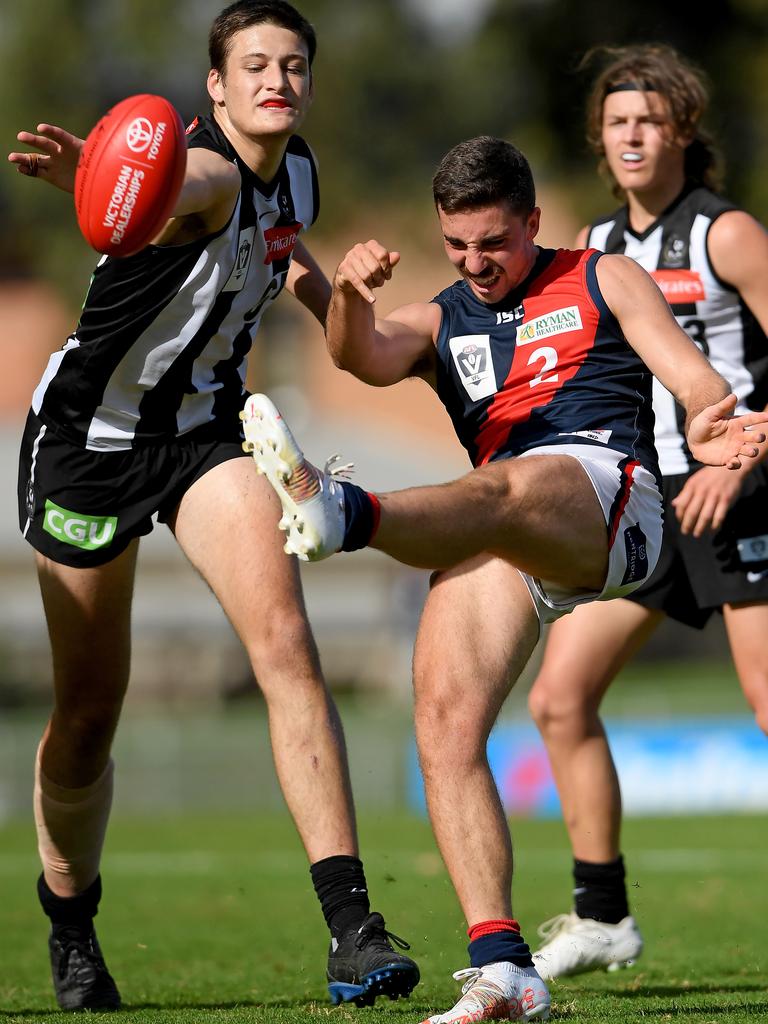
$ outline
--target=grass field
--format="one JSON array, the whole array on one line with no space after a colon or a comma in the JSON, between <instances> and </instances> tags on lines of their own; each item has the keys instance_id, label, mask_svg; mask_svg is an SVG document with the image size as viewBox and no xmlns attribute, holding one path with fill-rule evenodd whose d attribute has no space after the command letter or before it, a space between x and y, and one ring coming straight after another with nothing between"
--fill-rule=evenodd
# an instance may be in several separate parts
<instances>
[{"instance_id":1,"label":"grass field","mask_svg":"<svg viewBox=\"0 0 768 1024\"><path fill-rule=\"evenodd\" d=\"M117 818L112 824L104 864L105 896L97 924L107 960L121 988L126 1010L108 1018L116 1024L124 1019L141 1024L254 1021L284 1024L300 1021L419 1022L431 1012L449 1008L458 989L450 973L466 965L464 924L425 821L403 816L363 817L361 831L370 890L392 929L409 940L422 969L422 982L409 1001L379 1002L374 1009L330 1008L324 984L326 936L301 848L285 815L213 816L159 820ZM553 1019L571 1022L684 1021L711 1024L768 1020L768 922L765 899L766 824L758 817L629 820L624 843L632 903L646 939L647 951L635 969L617 974L592 974L553 985ZM46 953L46 923L35 902L34 883L37 869L31 825L14 823L0 828L0 1015L9 1021L72 1020L72 1016L55 1013ZM569 908L569 855L560 823L524 820L512 824L517 846L515 911L531 941L538 922Z\"/></svg>"}]
</instances>

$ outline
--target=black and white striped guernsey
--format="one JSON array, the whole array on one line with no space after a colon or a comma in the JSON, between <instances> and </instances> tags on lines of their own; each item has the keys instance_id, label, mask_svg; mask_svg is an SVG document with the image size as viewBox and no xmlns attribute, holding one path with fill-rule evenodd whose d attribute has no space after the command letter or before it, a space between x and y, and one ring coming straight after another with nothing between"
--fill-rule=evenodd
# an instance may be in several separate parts
<instances>
[{"instance_id":1,"label":"black and white striped guernsey","mask_svg":"<svg viewBox=\"0 0 768 1024\"><path fill-rule=\"evenodd\" d=\"M667 299L678 323L701 348L715 369L728 381L738 398L738 412L764 408L768 401L768 345L762 329L737 291L718 278L710 262L707 246L708 231L718 216L737 207L705 188L686 189L645 232L637 233L629 227L627 207L623 207L590 225L587 244L609 253L623 253L632 258L652 275ZM655 438L662 475L686 474L695 464L685 442L684 431L684 412L667 390L654 378L653 385L653 405L656 421Z\"/></svg>"},{"instance_id":2,"label":"black and white striped guernsey","mask_svg":"<svg viewBox=\"0 0 768 1024\"><path fill-rule=\"evenodd\" d=\"M243 184L231 219L217 234L179 246L149 246L128 259L102 258L95 269L77 328L60 351L53 354L33 397L32 408L49 427L76 445L99 451L122 450L184 434L205 424L217 424L228 437L236 433L244 393L245 359L263 314L283 288L298 235L316 220L319 204L317 173L311 150L301 138L292 136L276 177L266 185L244 164L210 115L196 119L189 133L188 146L211 149L237 164Z\"/></svg>"}]
</instances>

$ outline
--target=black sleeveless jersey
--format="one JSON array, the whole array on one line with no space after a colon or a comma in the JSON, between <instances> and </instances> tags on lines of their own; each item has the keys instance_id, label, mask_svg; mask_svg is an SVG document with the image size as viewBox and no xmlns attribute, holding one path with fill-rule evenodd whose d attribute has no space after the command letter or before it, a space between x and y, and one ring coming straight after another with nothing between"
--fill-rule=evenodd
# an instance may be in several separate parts
<instances>
[{"instance_id":1,"label":"black sleeveless jersey","mask_svg":"<svg viewBox=\"0 0 768 1024\"><path fill-rule=\"evenodd\" d=\"M52 356L33 397L33 410L52 429L77 445L94 450L121 450L185 433L209 423L231 437L238 431L237 413L244 399L245 360L262 315L283 288L298 235L315 221L319 204L316 168L310 148L298 137L292 137L274 180L263 183L240 159L211 115L195 119L188 135L188 146L210 149L237 164L243 184L229 223L215 235L178 246L149 246L128 258L103 257L96 267L77 328L60 351Z\"/></svg>"},{"instance_id":2,"label":"black sleeveless jersey","mask_svg":"<svg viewBox=\"0 0 768 1024\"><path fill-rule=\"evenodd\" d=\"M458 436L476 466L546 445L573 444L601 445L623 452L657 475L658 471L652 438L651 373L625 339L598 286L595 266L601 254L591 250L559 250L541 250L531 274L499 304L487 304L477 299L463 279L443 291L434 300L443 312L437 343L437 390L451 417Z\"/></svg>"},{"instance_id":3,"label":"black sleeveless jersey","mask_svg":"<svg viewBox=\"0 0 768 1024\"><path fill-rule=\"evenodd\" d=\"M738 412L764 408L768 401L768 343L761 328L737 291L717 277L708 255L707 238L710 227L718 217L737 208L705 187L685 190L648 229L639 234L630 228L626 206L596 221L589 229L588 244L606 252L623 253L636 261L653 276L669 303L678 323L700 347L714 368L728 381L738 398ZM684 433L685 413L672 396L657 380L653 382L653 403L656 420L655 437L663 475L685 474L696 464L687 446Z\"/></svg>"}]
</instances>

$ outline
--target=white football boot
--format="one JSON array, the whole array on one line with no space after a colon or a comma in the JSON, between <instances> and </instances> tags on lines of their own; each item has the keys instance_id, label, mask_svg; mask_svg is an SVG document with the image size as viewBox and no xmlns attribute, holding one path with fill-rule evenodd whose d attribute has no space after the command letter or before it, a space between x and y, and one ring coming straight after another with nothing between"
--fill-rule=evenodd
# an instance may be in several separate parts
<instances>
[{"instance_id":1,"label":"white football boot","mask_svg":"<svg viewBox=\"0 0 768 1024\"><path fill-rule=\"evenodd\" d=\"M574 912L557 916L539 926L538 933L545 943L532 955L539 975L546 980L602 969L612 971L632 966L643 951L643 941L633 916L627 916L615 925L579 917Z\"/></svg>"},{"instance_id":2,"label":"white football boot","mask_svg":"<svg viewBox=\"0 0 768 1024\"><path fill-rule=\"evenodd\" d=\"M348 474L350 466L335 466L340 457L334 456L328 460L323 472L308 462L278 410L266 395L256 394L249 397L240 415L246 440L242 449L253 453L258 470L266 476L280 499L284 511L278 526L288 535L283 550L304 560L319 561L340 550L344 538L345 524L343 491L335 478Z\"/></svg>"},{"instance_id":3,"label":"white football boot","mask_svg":"<svg viewBox=\"0 0 768 1024\"><path fill-rule=\"evenodd\" d=\"M550 995L546 985L534 968L521 968L507 962L497 962L478 968L463 969L453 974L454 979L464 981L461 997L453 1008L444 1013L431 1016L422 1024L473 1024L477 1022L497 1020L527 1021L538 1020L547 1021L550 1014Z\"/></svg>"}]
</instances>

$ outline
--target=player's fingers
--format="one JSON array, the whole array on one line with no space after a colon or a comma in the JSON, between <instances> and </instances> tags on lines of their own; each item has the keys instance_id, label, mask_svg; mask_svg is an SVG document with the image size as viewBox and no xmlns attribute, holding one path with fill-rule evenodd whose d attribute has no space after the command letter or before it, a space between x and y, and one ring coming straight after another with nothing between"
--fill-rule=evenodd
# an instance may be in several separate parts
<instances>
[{"instance_id":1,"label":"player's fingers","mask_svg":"<svg viewBox=\"0 0 768 1024\"><path fill-rule=\"evenodd\" d=\"M40 155L36 153L19 153L13 152L8 155L8 160L15 165L18 172L26 176L36 177L42 168Z\"/></svg>"},{"instance_id":2,"label":"player's fingers","mask_svg":"<svg viewBox=\"0 0 768 1024\"><path fill-rule=\"evenodd\" d=\"M710 496L705 501L700 509L692 528L692 535L696 538L700 538L712 525L717 506L717 500L714 496Z\"/></svg>"},{"instance_id":3,"label":"player's fingers","mask_svg":"<svg viewBox=\"0 0 768 1024\"><path fill-rule=\"evenodd\" d=\"M351 265L344 268L342 280L353 287L367 302L371 303L375 302L375 296L368 283L355 267Z\"/></svg>"},{"instance_id":4,"label":"player's fingers","mask_svg":"<svg viewBox=\"0 0 768 1024\"><path fill-rule=\"evenodd\" d=\"M680 522L680 526L682 534L687 534L692 532L698 519L703 503L703 498L695 494L687 504L683 510L678 511L678 518Z\"/></svg>"},{"instance_id":5,"label":"player's fingers","mask_svg":"<svg viewBox=\"0 0 768 1024\"><path fill-rule=\"evenodd\" d=\"M722 526L726 515L730 507L730 502L722 495L714 508L711 518L711 528L713 532L717 532Z\"/></svg>"}]
</instances>

